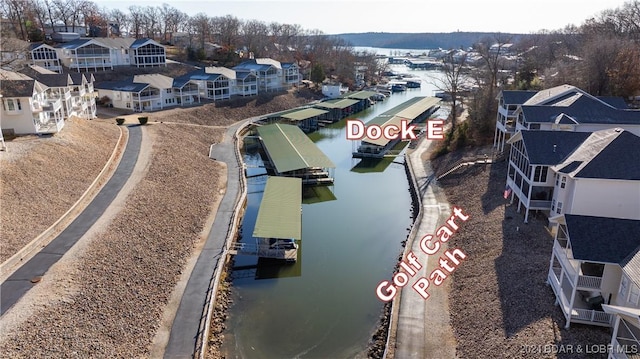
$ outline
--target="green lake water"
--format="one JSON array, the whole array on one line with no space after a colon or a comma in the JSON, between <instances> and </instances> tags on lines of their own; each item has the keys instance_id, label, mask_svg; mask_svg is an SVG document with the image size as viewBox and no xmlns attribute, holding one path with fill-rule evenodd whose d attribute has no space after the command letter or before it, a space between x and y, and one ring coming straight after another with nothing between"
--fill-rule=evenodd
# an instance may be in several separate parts
<instances>
[{"instance_id":1,"label":"green lake water","mask_svg":"<svg viewBox=\"0 0 640 359\"><path fill-rule=\"evenodd\" d=\"M302 206L302 241L298 263L287 265L270 266L261 262L257 269L252 267L257 261L254 257L236 256L235 266L242 269L234 270L232 291L234 303L230 309L224 341L227 358L347 358L362 357L379 319L384 304L376 298L375 289L380 281L390 278L395 264L402 250L401 242L406 239L411 222L411 201L408 183L403 165L389 161L364 165L351 157L352 143L345 138L345 119L308 135L335 164L333 194L320 199L308 194ZM396 94L353 117L365 122L415 96L433 96L434 87L423 81L422 87ZM242 226L243 240L250 241L265 182L264 177L248 178L248 203ZM249 151L244 158L250 168L261 165L260 155ZM424 76L427 72L410 72Z\"/></svg>"}]
</instances>

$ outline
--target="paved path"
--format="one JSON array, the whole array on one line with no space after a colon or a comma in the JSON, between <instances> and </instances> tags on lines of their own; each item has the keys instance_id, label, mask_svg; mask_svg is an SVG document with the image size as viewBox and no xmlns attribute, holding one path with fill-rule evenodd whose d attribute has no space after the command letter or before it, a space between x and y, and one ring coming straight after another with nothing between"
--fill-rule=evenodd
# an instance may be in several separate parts
<instances>
[{"instance_id":1,"label":"paved path","mask_svg":"<svg viewBox=\"0 0 640 359\"><path fill-rule=\"evenodd\" d=\"M28 261L20 267L0 285L0 315L2 315L10 308L27 292L35 285L30 281L35 277L44 275L85 233L100 217L115 198L129 178L137 161L140 149L142 135L139 125L128 126L129 134L128 141L120 162L116 170L110 179L91 202L78 217L51 242Z\"/></svg>"},{"instance_id":2,"label":"paved path","mask_svg":"<svg viewBox=\"0 0 640 359\"><path fill-rule=\"evenodd\" d=\"M433 286L428 290L430 297L426 300L408 285L401 291L395 351L395 358L401 359L410 358L422 359L429 358L455 358L455 340L449 323L448 300L448 292L440 287ZM414 239L411 244L411 249L423 266L413 278L428 277L432 269L437 263L437 255L429 257L419 248L420 239L425 235L435 233L437 227L450 213L450 208L444 196L439 194L430 183L432 172L429 164L422 161L421 156L427 149L431 141L424 140L416 150L408 154L407 159L412 163L420 192L422 196L423 216L420 222Z\"/></svg>"},{"instance_id":3,"label":"paved path","mask_svg":"<svg viewBox=\"0 0 640 359\"><path fill-rule=\"evenodd\" d=\"M233 138L235 131L243 122L230 127L227 131L222 142L214 146L212 154L216 160L227 163L227 180L226 191L219 205L215 219L205 244L199 256L188 281L170 331L169 340L164 353L164 358L192 358L195 352L199 334L203 329L206 313L204 312L206 301L213 287L212 279L219 260L223 259L224 247L227 239L228 231L239 193L239 168L235 153Z\"/></svg>"}]
</instances>

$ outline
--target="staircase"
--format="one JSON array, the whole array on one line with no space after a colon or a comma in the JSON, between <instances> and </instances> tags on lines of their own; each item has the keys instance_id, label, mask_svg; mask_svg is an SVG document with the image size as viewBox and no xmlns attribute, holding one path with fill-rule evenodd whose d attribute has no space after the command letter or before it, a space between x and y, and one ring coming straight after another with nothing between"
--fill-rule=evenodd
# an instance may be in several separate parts
<instances>
[{"instance_id":1,"label":"staircase","mask_svg":"<svg viewBox=\"0 0 640 359\"><path fill-rule=\"evenodd\" d=\"M473 157L467 157L462 159L458 161L447 170L443 173L437 176L436 180L441 180L441 179L462 168L479 164L487 164L497 162L496 159L491 159L488 155L484 154L486 155L481 155Z\"/></svg>"}]
</instances>

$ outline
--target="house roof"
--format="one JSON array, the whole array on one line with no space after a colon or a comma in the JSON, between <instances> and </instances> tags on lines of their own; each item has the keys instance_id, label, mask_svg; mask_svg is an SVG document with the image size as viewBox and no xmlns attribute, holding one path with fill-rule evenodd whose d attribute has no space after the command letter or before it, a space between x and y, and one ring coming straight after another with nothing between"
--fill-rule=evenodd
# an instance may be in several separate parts
<instances>
[{"instance_id":1,"label":"house roof","mask_svg":"<svg viewBox=\"0 0 640 359\"><path fill-rule=\"evenodd\" d=\"M260 65L266 65L276 67L274 68L282 69L282 65L280 62L273 59L267 58L259 58L255 59L256 63Z\"/></svg>"},{"instance_id":2,"label":"house roof","mask_svg":"<svg viewBox=\"0 0 640 359\"><path fill-rule=\"evenodd\" d=\"M135 75L133 79L133 83L144 83L149 84L154 87L160 89L168 89L173 87L174 79L165 75L159 74L146 74L144 75Z\"/></svg>"},{"instance_id":3,"label":"house roof","mask_svg":"<svg viewBox=\"0 0 640 359\"><path fill-rule=\"evenodd\" d=\"M130 48L134 49L138 49L137 48L145 45L150 43L157 46L164 47L164 46L149 38L140 38L142 39L137 39L131 43Z\"/></svg>"},{"instance_id":4,"label":"house roof","mask_svg":"<svg viewBox=\"0 0 640 359\"><path fill-rule=\"evenodd\" d=\"M94 38L94 41L99 44L109 48L116 49L120 48L121 49L129 49L136 39L131 38L107 38L103 37L101 38Z\"/></svg>"},{"instance_id":5,"label":"house roof","mask_svg":"<svg viewBox=\"0 0 640 359\"><path fill-rule=\"evenodd\" d=\"M522 139L530 164L541 165L554 165L560 163L576 149L590 134L585 132L553 131L520 131L507 142L512 143Z\"/></svg>"},{"instance_id":6,"label":"house roof","mask_svg":"<svg viewBox=\"0 0 640 359\"><path fill-rule=\"evenodd\" d=\"M262 71L267 71L271 67L275 67L281 69L280 63L274 60L270 59L254 59L250 60L247 60L232 68L234 70Z\"/></svg>"},{"instance_id":7,"label":"house roof","mask_svg":"<svg viewBox=\"0 0 640 359\"><path fill-rule=\"evenodd\" d=\"M229 79L235 79L236 77L236 72L233 70L228 68L222 67L206 67L204 71L205 73L210 74L218 75L222 75L228 78Z\"/></svg>"},{"instance_id":8,"label":"house roof","mask_svg":"<svg viewBox=\"0 0 640 359\"><path fill-rule=\"evenodd\" d=\"M640 287L640 248L636 248L636 251L625 258L621 264L623 271L636 285Z\"/></svg>"},{"instance_id":9,"label":"house roof","mask_svg":"<svg viewBox=\"0 0 640 359\"><path fill-rule=\"evenodd\" d=\"M103 89L116 91L133 92L139 92L151 85L144 83L135 83L129 80L124 81L110 82L102 82L98 83L95 87L97 89Z\"/></svg>"},{"instance_id":10,"label":"house roof","mask_svg":"<svg viewBox=\"0 0 640 359\"><path fill-rule=\"evenodd\" d=\"M584 92L574 86L565 84L551 88L542 90L538 92L522 104L525 105L547 105L549 101L555 99L556 97L577 91Z\"/></svg>"},{"instance_id":11,"label":"house roof","mask_svg":"<svg viewBox=\"0 0 640 359\"><path fill-rule=\"evenodd\" d=\"M72 84L73 82L69 74L49 73L42 73L30 67L25 67L20 71L24 74L28 76L33 79L37 80L43 84L49 87L66 87Z\"/></svg>"},{"instance_id":12,"label":"house roof","mask_svg":"<svg viewBox=\"0 0 640 359\"><path fill-rule=\"evenodd\" d=\"M621 109L629 109L629 107L622 97L611 97L599 96L596 98L616 108Z\"/></svg>"},{"instance_id":13,"label":"house roof","mask_svg":"<svg viewBox=\"0 0 640 359\"><path fill-rule=\"evenodd\" d=\"M636 220L577 215L565 214L565 218L566 226L574 258L580 260L604 263L615 263L624 266L635 255L640 246L640 220Z\"/></svg>"},{"instance_id":14,"label":"house roof","mask_svg":"<svg viewBox=\"0 0 640 359\"><path fill-rule=\"evenodd\" d=\"M537 93L537 91L518 91L502 90L501 93L504 99L504 104L523 104Z\"/></svg>"},{"instance_id":15,"label":"house roof","mask_svg":"<svg viewBox=\"0 0 640 359\"><path fill-rule=\"evenodd\" d=\"M591 96L579 95L573 95L562 100L551 106L539 105L532 106L522 105L519 110L523 112L526 122L533 123L554 123L556 119L559 115L564 114L570 117L578 123L605 124L635 124L640 125L640 110L617 109Z\"/></svg>"},{"instance_id":16,"label":"house roof","mask_svg":"<svg viewBox=\"0 0 640 359\"><path fill-rule=\"evenodd\" d=\"M75 49L84 45L92 39L81 38L81 39L72 40L72 41L65 43L61 43L56 45L55 48L68 49Z\"/></svg>"},{"instance_id":17,"label":"house roof","mask_svg":"<svg viewBox=\"0 0 640 359\"><path fill-rule=\"evenodd\" d=\"M257 76L249 71L237 70L236 71L236 79L243 80L244 80L247 78L253 76L253 77Z\"/></svg>"},{"instance_id":18,"label":"house roof","mask_svg":"<svg viewBox=\"0 0 640 359\"><path fill-rule=\"evenodd\" d=\"M558 172L564 173L575 178L595 178L625 180L640 180L640 137L622 129L613 128L594 132L565 159L553 168Z\"/></svg>"},{"instance_id":19,"label":"house roof","mask_svg":"<svg viewBox=\"0 0 640 359\"><path fill-rule=\"evenodd\" d=\"M0 95L6 98L25 97L31 97L33 94L36 81L32 79L23 79L21 80L0 80Z\"/></svg>"},{"instance_id":20,"label":"house roof","mask_svg":"<svg viewBox=\"0 0 640 359\"><path fill-rule=\"evenodd\" d=\"M95 81L94 77L92 73L71 72L67 73L70 75L73 84L82 84L84 81L89 82L93 82Z\"/></svg>"}]
</instances>

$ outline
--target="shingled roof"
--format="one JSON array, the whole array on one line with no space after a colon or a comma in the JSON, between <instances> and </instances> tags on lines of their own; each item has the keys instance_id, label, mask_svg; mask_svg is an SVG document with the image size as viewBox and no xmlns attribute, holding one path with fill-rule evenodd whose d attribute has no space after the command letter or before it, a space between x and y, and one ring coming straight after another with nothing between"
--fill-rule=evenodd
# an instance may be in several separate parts
<instances>
[{"instance_id":1,"label":"shingled roof","mask_svg":"<svg viewBox=\"0 0 640 359\"><path fill-rule=\"evenodd\" d=\"M589 137L590 133L580 132L558 131L520 131L509 140L509 144L522 139L530 163L536 165L555 165L562 162L566 158L585 140Z\"/></svg>"},{"instance_id":2,"label":"shingled roof","mask_svg":"<svg viewBox=\"0 0 640 359\"><path fill-rule=\"evenodd\" d=\"M578 178L595 178L625 180L640 180L640 137L622 129L613 128L594 132L583 142L565 159L553 168L557 171Z\"/></svg>"},{"instance_id":3,"label":"shingled roof","mask_svg":"<svg viewBox=\"0 0 640 359\"><path fill-rule=\"evenodd\" d=\"M635 255L640 246L640 221L636 220L600 217L565 214L566 226L574 258L580 260L603 263L615 263L623 266L629 263L630 259Z\"/></svg>"}]
</instances>

